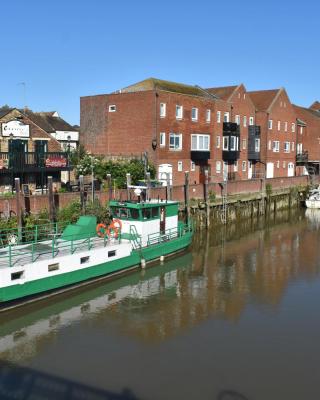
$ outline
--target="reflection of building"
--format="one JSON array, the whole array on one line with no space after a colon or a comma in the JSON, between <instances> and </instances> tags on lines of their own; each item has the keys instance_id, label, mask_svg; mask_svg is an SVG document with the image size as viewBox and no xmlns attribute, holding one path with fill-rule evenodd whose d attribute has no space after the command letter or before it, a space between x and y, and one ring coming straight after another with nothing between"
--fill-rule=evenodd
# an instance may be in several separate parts
<instances>
[{"instance_id":1,"label":"reflection of building","mask_svg":"<svg viewBox=\"0 0 320 400\"><path fill-rule=\"evenodd\" d=\"M16 109L0 109L0 192L12 191L15 177L20 177L21 183L30 185L31 192L37 189L41 189L46 186L47 179L48 175L53 177L54 182L61 182L61 171L68 171L70 168L69 158L67 152L61 151L61 147L60 143L38 124L36 118L30 110L23 111Z\"/></svg>"}]
</instances>

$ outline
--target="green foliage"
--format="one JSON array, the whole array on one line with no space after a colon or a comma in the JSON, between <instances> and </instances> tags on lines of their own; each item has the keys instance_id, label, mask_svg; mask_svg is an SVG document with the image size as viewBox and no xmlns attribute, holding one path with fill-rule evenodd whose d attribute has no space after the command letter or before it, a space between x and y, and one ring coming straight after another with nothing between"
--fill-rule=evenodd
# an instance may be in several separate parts
<instances>
[{"instance_id":1,"label":"green foliage","mask_svg":"<svg viewBox=\"0 0 320 400\"><path fill-rule=\"evenodd\" d=\"M73 201L63 208L59 208L57 215L57 218L58 222L62 222L67 223L69 222L74 223L77 221L81 214L81 206L80 201Z\"/></svg>"},{"instance_id":2,"label":"green foliage","mask_svg":"<svg viewBox=\"0 0 320 400\"><path fill-rule=\"evenodd\" d=\"M215 202L216 198L216 193L213 191L209 191L209 201L213 203Z\"/></svg>"},{"instance_id":3,"label":"green foliage","mask_svg":"<svg viewBox=\"0 0 320 400\"><path fill-rule=\"evenodd\" d=\"M7 219L0 219L0 233L3 230L12 229L17 228L17 218L15 217L11 217Z\"/></svg>"},{"instance_id":4,"label":"green foliage","mask_svg":"<svg viewBox=\"0 0 320 400\"><path fill-rule=\"evenodd\" d=\"M82 159L87 155L87 153L82 143L77 147L77 149L72 149L70 155L70 159L71 163L73 166L77 166Z\"/></svg>"},{"instance_id":5,"label":"green foliage","mask_svg":"<svg viewBox=\"0 0 320 400\"><path fill-rule=\"evenodd\" d=\"M108 204L104 206L101 205L100 202L96 200L96 201L87 203L85 209L85 213L91 215L95 215L97 218L98 223L102 223L109 224L111 221L111 216L109 211Z\"/></svg>"},{"instance_id":6,"label":"green foliage","mask_svg":"<svg viewBox=\"0 0 320 400\"><path fill-rule=\"evenodd\" d=\"M271 196L272 192L272 185L269 183L267 183L266 186L266 192L267 196Z\"/></svg>"},{"instance_id":7,"label":"green foliage","mask_svg":"<svg viewBox=\"0 0 320 400\"><path fill-rule=\"evenodd\" d=\"M66 193L67 191L66 187L60 187L58 191L58 193Z\"/></svg>"},{"instance_id":8,"label":"green foliage","mask_svg":"<svg viewBox=\"0 0 320 400\"><path fill-rule=\"evenodd\" d=\"M2 194L1 193L1 197L5 198L6 199L10 199L16 197L14 196L16 195L11 192L6 192Z\"/></svg>"}]
</instances>

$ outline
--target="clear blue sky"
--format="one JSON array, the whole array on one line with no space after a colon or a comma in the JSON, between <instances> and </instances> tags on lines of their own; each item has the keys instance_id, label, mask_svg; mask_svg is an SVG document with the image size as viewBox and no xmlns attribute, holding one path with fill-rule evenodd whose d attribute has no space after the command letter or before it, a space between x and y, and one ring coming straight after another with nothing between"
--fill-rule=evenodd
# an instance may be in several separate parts
<instances>
[{"instance_id":1,"label":"clear blue sky","mask_svg":"<svg viewBox=\"0 0 320 400\"><path fill-rule=\"evenodd\" d=\"M160 1L140 0L13 0L2 3L0 29L1 45L0 103L20 107L24 105L23 87L18 82L26 82L26 100L28 107L35 111L56 110L71 123L79 123L79 96L106 93L151 76L206 87L244 83L248 90L268 89L284 86L293 102L307 106L320 97L319 67L320 59L319 31L320 11L319 0L292 1L202 0L164 0Z\"/></svg>"}]
</instances>

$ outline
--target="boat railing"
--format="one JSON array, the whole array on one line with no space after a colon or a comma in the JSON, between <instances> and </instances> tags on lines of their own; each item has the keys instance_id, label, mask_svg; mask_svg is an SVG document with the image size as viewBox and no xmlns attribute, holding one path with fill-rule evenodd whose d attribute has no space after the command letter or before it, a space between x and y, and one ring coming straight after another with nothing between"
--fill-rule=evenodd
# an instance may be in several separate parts
<instances>
[{"instance_id":1,"label":"boat railing","mask_svg":"<svg viewBox=\"0 0 320 400\"><path fill-rule=\"evenodd\" d=\"M192 229L190 225L183 224L179 224L178 227L172 228L170 228L166 230L162 233L157 233L149 234L148 236L147 245L159 244L159 243L167 241L183 236L184 234Z\"/></svg>"},{"instance_id":2,"label":"boat railing","mask_svg":"<svg viewBox=\"0 0 320 400\"><path fill-rule=\"evenodd\" d=\"M57 229L51 234L51 238L46 240L35 240L31 242L26 242L19 241L15 244L10 243L0 249L0 266L2 263L11 267L17 264L22 264L33 263L43 256L49 259L53 259L58 255L69 255L73 254L77 251L91 250L94 247L106 247L112 240L112 243L121 243L121 232L117 238L108 238L108 235L101 238L94 233L88 234L84 238L82 233L81 235L74 234L69 237L64 236L63 241L60 237L62 232Z\"/></svg>"}]
</instances>

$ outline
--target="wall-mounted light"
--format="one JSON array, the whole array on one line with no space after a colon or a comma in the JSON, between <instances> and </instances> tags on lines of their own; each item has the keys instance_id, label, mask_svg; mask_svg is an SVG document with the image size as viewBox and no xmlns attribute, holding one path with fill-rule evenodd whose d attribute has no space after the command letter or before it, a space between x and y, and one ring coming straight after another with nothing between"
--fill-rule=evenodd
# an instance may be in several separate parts
<instances>
[{"instance_id":1,"label":"wall-mounted light","mask_svg":"<svg viewBox=\"0 0 320 400\"><path fill-rule=\"evenodd\" d=\"M154 151L156 150L157 146L157 139L153 139L152 142L152 147Z\"/></svg>"}]
</instances>

